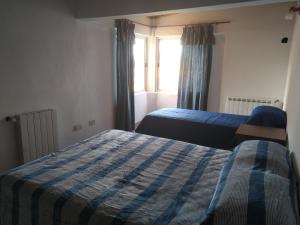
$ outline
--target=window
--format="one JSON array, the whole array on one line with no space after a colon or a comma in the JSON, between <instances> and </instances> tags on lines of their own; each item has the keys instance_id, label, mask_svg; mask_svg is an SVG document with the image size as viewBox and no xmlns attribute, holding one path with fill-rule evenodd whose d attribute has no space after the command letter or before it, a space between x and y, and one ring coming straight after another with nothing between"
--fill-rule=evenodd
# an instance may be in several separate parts
<instances>
[{"instance_id":1,"label":"window","mask_svg":"<svg viewBox=\"0 0 300 225\"><path fill-rule=\"evenodd\" d=\"M180 38L162 38L164 39L159 39L158 48L158 66L157 70L158 74L158 90L161 91L173 92L177 92L178 88L179 75L180 65L180 60L182 48Z\"/></svg>"},{"instance_id":2,"label":"window","mask_svg":"<svg viewBox=\"0 0 300 225\"><path fill-rule=\"evenodd\" d=\"M147 41L145 37L143 37L137 36L135 40L134 49L134 59L135 63L134 72L134 91L136 92L145 90L145 85L146 65L146 47Z\"/></svg>"}]
</instances>

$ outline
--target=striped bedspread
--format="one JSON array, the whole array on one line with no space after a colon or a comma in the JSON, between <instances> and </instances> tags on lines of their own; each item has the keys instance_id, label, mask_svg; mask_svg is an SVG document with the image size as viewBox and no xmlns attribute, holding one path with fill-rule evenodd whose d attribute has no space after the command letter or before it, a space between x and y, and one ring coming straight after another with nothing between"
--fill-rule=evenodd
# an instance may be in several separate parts
<instances>
[{"instance_id":1,"label":"striped bedspread","mask_svg":"<svg viewBox=\"0 0 300 225\"><path fill-rule=\"evenodd\" d=\"M196 225L202 220L212 200L221 171L231 152L204 147L168 139L154 137L115 130L111 130L100 134L78 144L63 150L54 155L50 155L12 170L0 176L0 217L1 225L116 225L122 224L133 225Z\"/></svg>"}]
</instances>

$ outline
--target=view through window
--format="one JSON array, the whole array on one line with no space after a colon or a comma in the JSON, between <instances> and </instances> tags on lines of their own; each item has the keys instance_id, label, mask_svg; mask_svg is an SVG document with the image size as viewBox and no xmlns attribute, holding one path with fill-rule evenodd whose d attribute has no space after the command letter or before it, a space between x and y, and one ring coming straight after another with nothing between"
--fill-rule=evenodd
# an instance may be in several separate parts
<instances>
[{"instance_id":1,"label":"view through window","mask_svg":"<svg viewBox=\"0 0 300 225\"><path fill-rule=\"evenodd\" d=\"M146 38L142 37L136 37L134 47L134 59L135 63L134 72L134 90L135 92L140 91L144 91L145 89L145 69L146 59L145 55L146 49Z\"/></svg>"},{"instance_id":2,"label":"view through window","mask_svg":"<svg viewBox=\"0 0 300 225\"><path fill-rule=\"evenodd\" d=\"M159 39L158 51L159 51L158 74L158 90L161 91L173 92L177 92L178 88L179 75L180 65L180 60L182 48L180 38L165 38L163 39Z\"/></svg>"}]
</instances>

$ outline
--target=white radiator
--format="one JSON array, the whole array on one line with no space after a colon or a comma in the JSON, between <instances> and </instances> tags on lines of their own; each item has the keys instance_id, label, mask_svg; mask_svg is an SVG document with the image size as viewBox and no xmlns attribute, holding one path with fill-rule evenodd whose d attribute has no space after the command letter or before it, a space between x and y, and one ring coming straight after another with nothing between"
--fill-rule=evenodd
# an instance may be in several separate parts
<instances>
[{"instance_id":1,"label":"white radiator","mask_svg":"<svg viewBox=\"0 0 300 225\"><path fill-rule=\"evenodd\" d=\"M27 113L22 114L16 116L18 136L18 141L20 150L20 154L21 160L25 163L37 159L41 157L52 153L57 150L57 127L56 110L49 109L45 110Z\"/></svg>"},{"instance_id":2,"label":"white radiator","mask_svg":"<svg viewBox=\"0 0 300 225\"><path fill-rule=\"evenodd\" d=\"M279 100L263 99L254 98L234 97L227 97L225 105L225 113L235 114L244 115L250 115L253 109L258 106L263 105L275 106L276 107L281 108L283 107L283 103Z\"/></svg>"}]
</instances>

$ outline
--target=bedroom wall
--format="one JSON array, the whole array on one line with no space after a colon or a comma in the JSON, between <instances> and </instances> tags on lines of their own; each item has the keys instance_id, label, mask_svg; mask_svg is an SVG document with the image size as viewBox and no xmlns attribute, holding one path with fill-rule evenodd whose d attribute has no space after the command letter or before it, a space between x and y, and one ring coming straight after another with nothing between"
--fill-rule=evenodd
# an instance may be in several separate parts
<instances>
[{"instance_id":1,"label":"bedroom wall","mask_svg":"<svg viewBox=\"0 0 300 225\"><path fill-rule=\"evenodd\" d=\"M148 112L147 107L148 109L148 103L147 92L137 92L134 97L135 97L134 104L135 102L135 123L137 123L141 121Z\"/></svg>"},{"instance_id":2,"label":"bedroom wall","mask_svg":"<svg viewBox=\"0 0 300 225\"><path fill-rule=\"evenodd\" d=\"M101 26L97 24L78 21L74 19L74 6L73 1L65 0L10 0L8 1L0 1L0 112L0 171L16 166L18 162L15 137L14 124L5 122L4 118L15 114L48 108L56 108L58 115L58 126L59 144L61 148L91 135L99 131L113 127L112 63L112 30L111 23L103 22ZM73 133L72 129L75 124L82 124L82 130ZM89 127L88 120L95 120L95 126Z\"/></svg>"},{"instance_id":3,"label":"bedroom wall","mask_svg":"<svg viewBox=\"0 0 300 225\"><path fill-rule=\"evenodd\" d=\"M282 37L291 37L293 28L293 21L286 21L284 18L288 10L292 3L281 3L277 4L259 6L247 7L232 9L209 11L193 12L161 16L157 21L157 25L185 24L215 21L223 21L230 20L231 24L222 24L217 26L215 31L217 40L214 49L214 53L209 98L209 111L224 111L225 107L225 100L227 96L258 97L263 97L283 100L284 96L290 46L290 42L287 44L281 44ZM182 33L182 27L158 28L156 32L157 35L177 35Z\"/></svg>"},{"instance_id":4,"label":"bedroom wall","mask_svg":"<svg viewBox=\"0 0 300 225\"><path fill-rule=\"evenodd\" d=\"M290 62L289 65L288 80L286 92L286 103L285 108L287 112L288 121L288 125L287 129L289 138L289 146L290 150L294 153L295 164L298 172L298 178L300 174L300 141L299 137L300 129L300 106L299 101L300 91L299 86L300 88L300 15L298 15L296 21L293 37L293 42L291 48Z\"/></svg>"}]
</instances>

